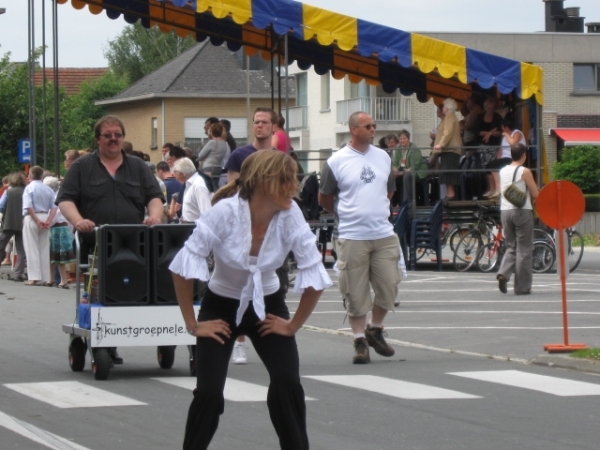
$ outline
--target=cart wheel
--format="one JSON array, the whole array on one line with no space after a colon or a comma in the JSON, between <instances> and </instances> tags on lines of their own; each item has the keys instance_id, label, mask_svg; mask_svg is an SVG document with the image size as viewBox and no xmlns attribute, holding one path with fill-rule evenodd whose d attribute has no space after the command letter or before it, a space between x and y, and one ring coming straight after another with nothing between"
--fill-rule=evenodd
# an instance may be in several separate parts
<instances>
[{"instance_id":1,"label":"cart wheel","mask_svg":"<svg viewBox=\"0 0 600 450\"><path fill-rule=\"evenodd\" d=\"M196 377L196 367L195 354L196 346L194 345L192 346L188 346L189 356L189 362L190 376Z\"/></svg>"},{"instance_id":2,"label":"cart wheel","mask_svg":"<svg viewBox=\"0 0 600 450\"><path fill-rule=\"evenodd\" d=\"M170 369L173 365L175 357L175 352L176 346L157 346L157 358L159 365L162 369Z\"/></svg>"},{"instance_id":3,"label":"cart wheel","mask_svg":"<svg viewBox=\"0 0 600 450\"><path fill-rule=\"evenodd\" d=\"M96 380L105 380L108 378L110 370L113 365L112 360L110 356L107 348L97 348L94 352L94 361L92 365L92 369Z\"/></svg>"},{"instance_id":4,"label":"cart wheel","mask_svg":"<svg viewBox=\"0 0 600 450\"><path fill-rule=\"evenodd\" d=\"M87 346L81 338L77 337L71 341L68 351L69 360L69 364L72 371L77 372L83 371L85 364L86 354L87 350Z\"/></svg>"}]
</instances>

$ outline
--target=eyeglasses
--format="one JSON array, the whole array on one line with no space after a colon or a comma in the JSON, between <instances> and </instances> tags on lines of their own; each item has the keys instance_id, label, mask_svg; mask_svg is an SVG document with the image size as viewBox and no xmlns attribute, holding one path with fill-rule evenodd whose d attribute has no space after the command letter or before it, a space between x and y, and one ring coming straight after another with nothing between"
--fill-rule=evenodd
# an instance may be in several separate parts
<instances>
[{"instance_id":1,"label":"eyeglasses","mask_svg":"<svg viewBox=\"0 0 600 450\"><path fill-rule=\"evenodd\" d=\"M119 139L123 138L123 134L119 133L103 133L105 134L101 134L100 136L107 140L112 138Z\"/></svg>"},{"instance_id":2,"label":"eyeglasses","mask_svg":"<svg viewBox=\"0 0 600 450\"><path fill-rule=\"evenodd\" d=\"M374 124L358 125L358 127L364 126L367 130L371 130L371 128L376 129L377 127L377 125L373 123Z\"/></svg>"},{"instance_id":3,"label":"eyeglasses","mask_svg":"<svg viewBox=\"0 0 600 450\"><path fill-rule=\"evenodd\" d=\"M266 121L262 121L258 120L260 121L255 121L254 120L253 125L265 125L270 124L273 122Z\"/></svg>"}]
</instances>

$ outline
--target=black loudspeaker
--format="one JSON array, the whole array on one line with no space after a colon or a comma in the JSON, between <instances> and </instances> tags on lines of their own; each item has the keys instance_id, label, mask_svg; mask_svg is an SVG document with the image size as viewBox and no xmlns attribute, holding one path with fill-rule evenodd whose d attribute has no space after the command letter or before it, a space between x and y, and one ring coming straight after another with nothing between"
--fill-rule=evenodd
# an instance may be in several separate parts
<instances>
[{"instance_id":1,"label":"black loudspeaker","mask_svg":"<svg viewBox=\"0 0 600 450\"><path fill-rule=\"evenodd\" d=\"M178 252L183 246L195 228L195 224L192 223L188 224L178 224L154 225L150 227L151 256L150 261L151 285L151 303L155 304L168 305L177 304L177 301L171 272L168 267ZM198 288L198 280L195 280L194 286L193 297L194 302L198 301L199 297Z\"/></svg>"},{"instance_id":2,"label":"black loudspeaker","mask_svg":"<svg viewBox=\"0 0 600 450\"><path fill-rule=\"evenodd\" d=\"M148 227L144 225L104 225L97 230L99 290L99 301L103 304L113 306L122 306L145 305L150 303L149 262L149 234Z\"/></svg>"}]
</instances>

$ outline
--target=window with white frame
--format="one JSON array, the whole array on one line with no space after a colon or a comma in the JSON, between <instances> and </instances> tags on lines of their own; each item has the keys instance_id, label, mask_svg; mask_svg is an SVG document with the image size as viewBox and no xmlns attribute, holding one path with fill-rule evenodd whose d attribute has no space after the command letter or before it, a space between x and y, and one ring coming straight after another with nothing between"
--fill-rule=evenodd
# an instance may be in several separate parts
<instances>
[{"instance_id":1,"label":"window with white frame","mask_svg":"<svg viewBox=\"0 0 600 450\"><path fill-rule=\"evenodd\" d=\"M208 117L184 117L184 138L185 145L195 151L199 150L206 141L207 137L204 130L204 125ZM228 119L231 123L231 128L230 133L236 140L237 146L245 145L248 139L248 123L246 118L237 118L221 117L224 119Z\"/></svg>"},{"instance_id":2,"label":"window with white frame","mask_svg":"<svg viewBox=\"0 0 600 450\"><path fill-rule=\"evenodd\" d=\"M305 72L301 73L295 74L296 80L297 104L297 106L308 106L307 78L307 74Z\"/></svg>"},{"instance_id":3,"label":"window with white frame","mask_svg":"<svg viewBox=\"0 0 600 450\"><path fill-rule=\"evenodd\" d=\"M321 76L321 106L320 111L330 111L330 77L329 72Z\"/></svg>"},{"instance_id":4,"label":"window with white frame","mask_svg":"<svg viewBox=\"0 0 600 450\"><path fill-rule=\"evenodd\" d=\"M154 149L158 148L158 121L156 117L155 117L151 119L151 148Z\"/></svg>"},{"instance_id":5,"label":"window with white frame","mask_svg":"<svg viewBox=\"0 0 600 450\"><path fill-rule=\"evenodd\" d=\"M577 92L600 92L600 64L573 64L573 89Z\"/></svg>"}]
</instances>

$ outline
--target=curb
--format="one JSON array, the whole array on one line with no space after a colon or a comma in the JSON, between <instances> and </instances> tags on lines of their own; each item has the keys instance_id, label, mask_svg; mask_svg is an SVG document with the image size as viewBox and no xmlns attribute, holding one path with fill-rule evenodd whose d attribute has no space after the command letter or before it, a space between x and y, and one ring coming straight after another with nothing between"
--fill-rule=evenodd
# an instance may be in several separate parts
<instances>
[{"instance_id":1,"label":"curb","mask_svg":"<svg viewBox=\"0 0 600 450\"><path fill-rule=\"evenodd\" d=\"M553 355L541 355L528 361L531 364L567 369L596 374L600 374L600 361L578 358L574 358L569 356Z\"/></svg>"},{"instance_id":2,"label":"curb","mask_svg":"<svg viewBox=\"0 0 600 450\"><path fill-rule=\"evenodd\" d=\"M559 368L573 370L600 375L600 361L577 358L561 355L541 355L528 360L499 355L485 354L474 352L448 349L410 342L393 339L386 339L387 343L403 347L414 348L445 353L449 353L482 358L528 365L530 364L544 366L552 368ZM301 328L308 331L326 334L352 337L352 333L346 331L317 327L315 326L305 325Z\"/></svg>"}]
</instances>

